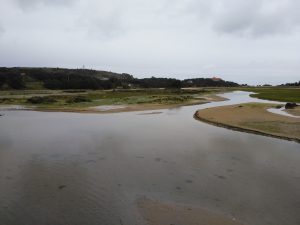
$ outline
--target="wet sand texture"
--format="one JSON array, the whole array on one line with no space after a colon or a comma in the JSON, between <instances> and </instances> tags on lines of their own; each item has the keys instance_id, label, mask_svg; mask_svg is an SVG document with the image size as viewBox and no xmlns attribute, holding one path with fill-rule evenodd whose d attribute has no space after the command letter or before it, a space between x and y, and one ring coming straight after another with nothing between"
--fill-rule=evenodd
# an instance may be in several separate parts
<instances>
[{"instance_id":1,"label":"wet sand texture","mask_svg":"<svg viewBox=\"0 0 300 225\"><path fill-rule=\"evenodd\" d=\"M175 204L165 203L148 199L144 197L143 199L139 199L138 204L142 215L149 225L246 225L237 221L233 218L231 219L208 211L204 209L194 207L184 206L180 206Z\"/></svg>"},{"instance_id":2,"label":"wet sand texture","mask_svg":"<svg viewBox=\"0 0 300 225\"><path fill-rule=\"evenodd\" d=\"M245 103L247 104L242 104L210 108L197 111L194 117L205 122L211 123L215 125L242 131L248 132L280 138L297 141L298 143L300 140L300 119L275 114L267 111L267 109L273 106L272 104L256 103Z\"/></svg>"}]
</instances>

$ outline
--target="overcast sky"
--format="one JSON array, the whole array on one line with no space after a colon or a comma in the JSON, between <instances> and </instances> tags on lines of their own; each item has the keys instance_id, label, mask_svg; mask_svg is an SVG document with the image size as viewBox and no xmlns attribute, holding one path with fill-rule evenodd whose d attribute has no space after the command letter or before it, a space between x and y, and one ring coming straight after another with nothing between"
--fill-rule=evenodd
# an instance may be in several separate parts
<instances>
[{"instance_id":1,"label":"overcast sky","mask_svg":"<svg viewBox=\"0 0 300 225\"><path fill-rule=\"evenodd\" d=\"M256 84L270 83L275 84L300 81L300 0L153 0L149 1L133 0L0 0L0 66L42 66L75 68L84 66L88 68L130 73L137 77L146 77L151 76L185 78L219 76L225 79L241 83Z\"/></svg>"}]
</instances>

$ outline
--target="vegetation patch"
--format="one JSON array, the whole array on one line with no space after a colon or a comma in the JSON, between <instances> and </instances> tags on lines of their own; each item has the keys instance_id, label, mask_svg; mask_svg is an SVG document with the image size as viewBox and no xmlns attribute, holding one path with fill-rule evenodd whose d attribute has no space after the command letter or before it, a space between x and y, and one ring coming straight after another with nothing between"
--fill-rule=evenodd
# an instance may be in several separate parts
<instances>
[{"instance_id":1,"label":"vegetation patch","mask_svg":"<svg viewBox=\"0 0 300 225\"><path fill-rule=\"evenodd\" d=\"M88 91L86 90L65 90L62 92L67 93L83 93Z\"/></svg>"},{"instance_id":2,"label":"vegetation patch","mask_svg":"<svg viewBox=\"0 0 300 225\"><path fill-rule=\"evenodd\" d=\"M56 101L53 97L49 96L42 97L40 96L35 96L27 99L27 103L36 104L46 104L55 103Z\"/></svg>"},{"instance_id":3,"label":"vegetation patch","mask_svg":"<svg viewBox=\"0 0 300 225\"><path fill-rule=\"evenodd\" d=\"M285 109L293 109L297 107L298 105L296 103L292 103L288 102L287 104L286 102Z\"/></svg>"},{"instance_id":4,"label":"vegetation patch","mask_svg":"<svg viewBox=\"0 0 300 225\"><path fill-rule=\"evenodd\" d=\"M30 105L34 105L36 110L54 110L59 111L63 110L74 111L78 111L91 110L89 108L104 105L128 105L130 109L140 109L145 108L149 109L154 108L163 108L189 104L194 104L207 102L206 96L214 94L224 90L220 88L178 89L152 89L144 89L126 90L122 89L106 90L30 90L6 90L0 92L0 104L25 105L30 108Z\"/></svg>"},{"instance_id":5,"label":"vegetation patch","mask_svg":"<svg viewBox=\"0 0 300 225\"><path fill-rule=\"evenodd\" d=\"M10 104L14 103L14 99L10 98L0 98L0 104Z\"/></svg>"},{"instance_id":6,"label":"vegetation patch","mask_svg":"<svg viewBox=\"0 0 300 225\"><path fill-rule=\"evenodd\" d=\"M91 102L91 99L90 99L85 96L75 96L70 98L65 102L70 104L75 103L90 102Z\"/></svg>"},{"instance_id":7,"label":"vegetation patch","mask_svg":"<svg viewBox=\"0 0 300 225\"><path fill-rule=\"evenodd\" d=\"M242 88L238 90L240 90L254 92L256 93L249 95L252 97L269 100L287 102L300 102L300 88L298 87L264 87L250 88L246 87L248 88Z\"/></svg>"},{"instance_id":8,"label":"vegetation patch","mask_svg":"<svg viewBox=\"0 0 300 225\"><path fill-rule=\"evenodd\" d=\"M85 69L75 69L53 68L23 68L19 67L11 68L0 67L0 88L7 89L40 89L63 90L76 89L80 90L84 89L95 90L121 89L152 88L167 88L178 89L184 87L238 87L239 85L233 82L225 81L221 79L201 78L182 80L171 78L158 78L154 77L138 79L129 74L123 73L122 74L104 71L100 71Z\"/></svg>"}]
</instances>

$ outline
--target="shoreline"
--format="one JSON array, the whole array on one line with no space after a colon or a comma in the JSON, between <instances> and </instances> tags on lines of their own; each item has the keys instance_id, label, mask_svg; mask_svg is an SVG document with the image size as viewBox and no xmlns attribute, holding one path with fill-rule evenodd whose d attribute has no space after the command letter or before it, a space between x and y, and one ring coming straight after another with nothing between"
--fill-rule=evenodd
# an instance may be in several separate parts
<instances>
[{"instance_id":1,"label":"shoreline","mask_svg":"<svg viewBox=\"0 0 300 225\"><path fill-rule=\"evenodd\" d=\"M292 109L284 109L284 111L294 116L300 116L300 106L298 106Z\"/></svg>"},{"instance_id":2,"label":"shoreline","mask_svg":"<svg viewBox=\"0 0 300 225\"><path fill-rule=\"evenodd\" d=\"M249 128L247 128L235 125L232 125L225 123L210 120L200 116L199 113L201 111L206 109L200 109L202 110L197 110L194 114L194 119L195 119L202 122L219 127L241 132L259 135L269 137L280 139L282 140L293 141L297 143L300 143L300 138L293 137L289 137L282 135L274 134L258 130Z\"/></svg>"},{"instance_id":3,"label":"shoreline","mask_svg":"<svg viewBox=\"0 0 300 225\"><path fill-rule=\"evenodd\" d=\"M215 95L209 95L207 96L203 96L203 99L199 100L190 101L190 102L175 104L128 104L123 107L104 110L100 110L92 107L80 108L49 108L37 107L35 108L31 106L19 105L14 108L8 109L11 110L23 110L27 111L48 112L55 112L78 113L82 113L105 114L114 113L131 112L135 112L155 110L173 109L186 106L199 105L206 104L212 102L222 101L226 101L228 99ZM10 108L10 105L5 105L9 108ZM112 106L119 106L117 105L109 105ZM0 106L0 111L1 109L1 104Z\"/></svg>"},{"instance_id":4,"label":"shoreline","mask_svg":"<svg viewBox=\"0 0 300 225\"><path fill-rule=\"evenodd\" d=\"M100 110L89 108L84 108L80 109L76 108L77 109L65 108L52 108L54 109L33 108L19 109L22 110L32 111L43 112L56 112L77 113L81 113L106 114L116 113L131 112L136 112L147 111L156 110L173 109L182 107L186 106L199 105L209 103L208 101L204 102L199 102L183 104L169 105L156 105L152 104L148 105L127 105L126 107L114 109L104 110Z\"/></svg>"},{"instance_id":5,"label":"shoreline","mask_svg":"<svg viewBox=\"0 0 300 225\"><path fill-rule=\"evenodd\" d=\"M148 225L175 224L204 225L247 225L232 216L220 214L198 206L194 205L190 205L180 204L173 202L165 202L158 200L150 199L146 197L137 199L137 206L141 215Z\"/></svg>"},{"instance_id":6,"label":"shoreline","mask_svg":"<svg viewBox=\"0 0 300 225\"><path fill-rule=\"evenodd\" d=\"M194 118L199 121L203 122L219 127L241 132L253 134L269 137L285 140L292 141L299 143L300 143L300 139L295 138L291 138L283 136L272 134L267 133L255 130L243 128L236 126L226 124L218 122L214 122L200 117L197 115L198 110L194 115Z\"/></svg>"}]
</instances>

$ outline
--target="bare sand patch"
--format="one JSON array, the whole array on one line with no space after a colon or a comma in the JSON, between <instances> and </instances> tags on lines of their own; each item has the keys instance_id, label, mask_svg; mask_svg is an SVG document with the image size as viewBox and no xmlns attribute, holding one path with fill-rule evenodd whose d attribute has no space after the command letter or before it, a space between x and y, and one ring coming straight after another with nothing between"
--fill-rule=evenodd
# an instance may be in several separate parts
<instances>
[{"instance_id":1,"label":"bare sand patch","mask_svg":"<svg viewBox=\"0 0 300 225\"><path fill-rule=\"evenodd\" d=\"M295 116L300 116L300 106L298 106L293 109L286 109L285 111Z\"/></svg>"},{"instance_id":2,"label":"bare sand patch","mask_svg":"<svg viewBox=\"0 0 300 225\"><path fill-rule=\"evenodd\" d=\"M202 208L194 206L180 205L173 203L165 203L145 198L143 198L138 200L138 206L143 217L149 225L244 225L238 221L234 218L228 218L222 215L214 213Z\"/></svg>"},{"instance_id":3,"label":"bare sand patch","mask_svg":"<svg viewBox=\"0 0 300 225\"><path fill-rule=\"evenodd\" d=\"M136 115L150 115L161 114L164 112L158 111L153 111L155 112L140 113Z\"/></svg>"},{"instance_id":4,"label":"bare sand patch","mask_svg":"<svg viewBox=\"0 0 300 225\"><path fill-rule=\"evenodd\" d=\"M267 109L276 106L272 104L258 103L248 103L244 104L217 107L200 110L196 112L195 117L200 120L206 122L216 125L243 131L260 134L291 140L300 141L300 119L276 114L268 112Z\"/></svg>"},{"instance_id":5,"label":"bare sand patch","mask_svg":"<svg viewBox=\"0 0 300 225\"><path fill-rule=\"evenodd\" d=\"M105 111L119 109L125 108L128 106L124 105L99 105L101 106L90 107L90 109L98 110L101 111Z\"/></svg>"}]
</instances>

